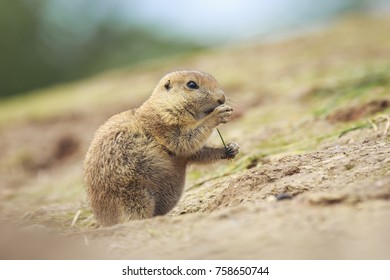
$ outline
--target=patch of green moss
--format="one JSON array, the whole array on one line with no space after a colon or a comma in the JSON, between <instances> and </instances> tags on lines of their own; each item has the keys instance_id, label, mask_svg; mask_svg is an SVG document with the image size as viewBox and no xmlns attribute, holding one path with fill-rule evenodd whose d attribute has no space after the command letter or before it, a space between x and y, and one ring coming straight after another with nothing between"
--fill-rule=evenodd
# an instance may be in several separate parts
<instances>
[{"instance_id":1,"label":"patch of green moss","mask_svg":"<svg viewBox=\"0 0 390 280\"><path fill-rule=\"evenodd\" d=\"M314 116L319 117L324 117L338 108L352 102L358 103L370 99L388 96L388 91L390 88L390 65L383 66L379 66L372 71L370 68L366 69L356 77L348 77L344 80L332 86L326 86L314 88L310 96L315 99L314 104L320 105L314 109Z\"/></svg>"}]
</instances>

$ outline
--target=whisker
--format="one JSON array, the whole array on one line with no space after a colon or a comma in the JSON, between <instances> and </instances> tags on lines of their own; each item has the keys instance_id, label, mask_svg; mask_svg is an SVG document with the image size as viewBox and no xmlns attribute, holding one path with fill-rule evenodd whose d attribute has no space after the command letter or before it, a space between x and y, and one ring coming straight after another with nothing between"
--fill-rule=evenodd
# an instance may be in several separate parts
<instances>
[{"instance_id":1,"label":"whisker","mask_svg":"<svg viewBox=\"0 0 390 280\"><path fill-rule=\"evenodd\" d=\"M230 98L226 100L226 104L231 105L236 105L234 106L239 105L239 106L243 105L243 103L236 100L231 100Z\"/></svg>"}]
</instances>

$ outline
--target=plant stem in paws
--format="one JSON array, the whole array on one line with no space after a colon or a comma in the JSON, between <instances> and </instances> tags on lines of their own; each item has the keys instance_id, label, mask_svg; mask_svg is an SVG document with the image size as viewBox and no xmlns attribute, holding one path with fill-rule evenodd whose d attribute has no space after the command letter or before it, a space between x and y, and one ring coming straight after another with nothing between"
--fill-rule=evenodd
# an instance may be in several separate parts
<instances>
[{"instance_id":1,"label":"plant stem in paws","mask_svg":"<svg viewBox=\"0 0 390 280\"><path fill-rule=\"evenodd\" d=\"M227 147L221 134L218 128L216 128L217 131L220 137L222 142L225 149L227 149Z\"/></svg>"}]
</instances>

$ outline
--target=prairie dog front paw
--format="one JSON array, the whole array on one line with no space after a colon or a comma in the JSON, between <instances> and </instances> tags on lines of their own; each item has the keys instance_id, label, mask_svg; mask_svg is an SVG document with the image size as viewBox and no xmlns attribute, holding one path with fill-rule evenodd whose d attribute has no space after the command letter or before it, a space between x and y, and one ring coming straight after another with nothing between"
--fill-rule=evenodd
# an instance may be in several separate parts
<instances>
[{"instance_id":1,"label":"prairie dog front paw","mask_svg":"<svg viewBox=\"0 0 390 280\"><path fill-rule=\"evenodd\" d=\"M225 151L225 155L224 159L231 159L235 158L235 157L239 152L239 145L237 143L231 142L226 146Z\"/></svg>"},{"instance_id":2,"label":"prairie dog front paw","mask_svg":"<svg viewBox=\"0 0 390 280\"><path fill-rule=\"evenodd\" d=\"M224 104L215 108L214 112L213 113L214 116L216 121L216 125L223 123L227 123L229 120L233 112L233 109L229 106Z\"/></svg>"}]
</instances>

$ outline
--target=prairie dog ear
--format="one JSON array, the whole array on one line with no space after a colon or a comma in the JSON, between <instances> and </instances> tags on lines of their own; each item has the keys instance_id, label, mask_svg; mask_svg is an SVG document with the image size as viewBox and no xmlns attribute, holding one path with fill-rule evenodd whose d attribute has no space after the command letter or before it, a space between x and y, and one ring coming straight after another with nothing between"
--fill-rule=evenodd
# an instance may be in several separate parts
<instances>
[{"instance_id":1,"label":"prairie dog ear","mask_svg":"<svg viewBox=\"0 0 390 280\"><path fill-rule=\"evenodd\" d=\"M168 81L164 84L164 88L168 91L171 89L170 80L166 80Z\"/></svg>"}]
</instances>

